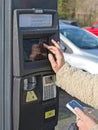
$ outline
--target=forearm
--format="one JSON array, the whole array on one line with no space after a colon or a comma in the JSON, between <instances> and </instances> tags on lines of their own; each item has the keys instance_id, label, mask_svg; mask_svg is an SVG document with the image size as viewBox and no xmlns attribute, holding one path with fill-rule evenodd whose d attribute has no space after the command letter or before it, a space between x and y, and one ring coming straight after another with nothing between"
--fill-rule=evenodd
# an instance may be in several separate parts
<instances>
[{"instance_id":1,"label":"forearm","mask_svg":"<svg viewBox=\"0 0 98 130\"><path fill-rule=\"evenodd\" d=\"M82 101L88 104L94 106L92 107L98 108L98 100L97 102L98 96L98 75L93 75L86 72L84 72L81 70L79 70L75 68L71 67L66 63L65 63L63 67L57 72L56 77L57 81L57 85L63 89L71 95L76 97Z\"/></svg>"},{"instance_id":2,"label":"forearm","mask_svg":"<svg viewBox=\"0 0 98 130\"><path fill-rule=\"evenodd\" d=\"M91 130L98 130L98 124L97 124L90 129Z\"/></svg>"}]
</instances>

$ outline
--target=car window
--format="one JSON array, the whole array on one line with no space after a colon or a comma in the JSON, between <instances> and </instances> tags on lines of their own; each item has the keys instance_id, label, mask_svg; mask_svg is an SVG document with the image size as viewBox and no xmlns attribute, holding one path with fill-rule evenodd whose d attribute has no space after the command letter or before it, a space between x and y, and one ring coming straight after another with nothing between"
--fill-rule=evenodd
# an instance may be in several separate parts
<instances>
[{"instance_id":1,"label":"car window","mask_svg":"<svg viewBox=\"0 0 98 130\"><path fill-rule=\"evenodd\" d=\"M72 42L78 47L82 49L87 49L98 48L98 38L95 37L91 34L84 30L80 28L68 28L64 29L60 29L60 33L62 34Z\"/></svg>"},{"instance_id":2,"label":"car window","mask_svg":"<svg viewBox=\"0 0 98 130\"><path fill-rule=\"evenodd\" d=\"M59 23L62 23L71 25L76 26L80 26L78 22L77 21L69 20L59 20Z\"/></svg>"},{"instance_id":3,"label":"car window","mask_svg":"<svg viewBox=\"0 0 98 130\"><path fill-rule=\"evenodd\" d=\"M75 26L79 26L80 25L76 22L72 22L71 25Z\"/></svg>"},{"instance_id":4,"label":"car window","mask_svg":"<svg viewBox=\"0 0 98 130\"><path fill-rule=\"evenodd\" d=\"M98 28L98 24L96 24L92 27L97 28Z\"/></svg>"},{"instance_id":5,"label":"car window","mask_svg":"<svg viewBox=\"0 0 98 130\"><path fill-rule=\"evenodd\" d=\"M72 49L65 43L60 39L60 46L63 51L64 52L69 53L73 53Z\"/></svg>"}]
</instances>

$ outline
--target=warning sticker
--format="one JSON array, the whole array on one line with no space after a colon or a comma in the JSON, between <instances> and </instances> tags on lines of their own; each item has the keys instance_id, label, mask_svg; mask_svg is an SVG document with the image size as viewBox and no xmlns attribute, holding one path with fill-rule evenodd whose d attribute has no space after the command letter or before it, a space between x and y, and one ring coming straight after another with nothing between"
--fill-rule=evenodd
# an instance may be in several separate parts
<instances>
[{"instance_id":1,"label":"warning sticker","mask_svg":"<svg viewBox=\"0 0 98 130\"><path fill-rule=\"evenodd\" d=\"M45 112L45 119L47 119L51 117L54 117L55 115L55 109Z\"/></svg>"},{"instance_id":2,"label":"warning sticker","mask_svg":"<svg viewBox=\"0 0 98 130\"><path fill-rule=\"evenodd\" d=\"M34 91L28 91L27 94L26 98L26 102L29 102L34 101L38 99Z\"/></svg>"}]
</instances>

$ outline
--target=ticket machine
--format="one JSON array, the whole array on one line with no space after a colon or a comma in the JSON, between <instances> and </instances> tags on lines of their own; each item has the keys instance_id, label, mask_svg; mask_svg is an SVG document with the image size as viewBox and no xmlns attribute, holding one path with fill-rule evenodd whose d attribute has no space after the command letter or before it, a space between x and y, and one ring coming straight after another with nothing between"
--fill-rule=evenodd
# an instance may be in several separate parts
<instances>
[{"instance_id":1,"label":"ticket machine","mask_svg":"<svg viewBox=\"0 0 98 130\"><path fill-rule=\"evenodd\" d=\"M18 9L14 10L13 23L13 77L14 75L13 82L13 130L54 130L57 123L58 117L58 93L57 88L55 82L55 75L52 69L48 59L48 55L49 51L45 48L44 49L43 43L45 43L49 45L51 45L51 40L52 38L58 40L58 22L57 11L52 9L39 9L34 8L30 9Z\"/></svg>"},{"instance_id":2,"label":"ticket machine","mask_svg":"<svg viewBox=\"0 0 98 130\"><path fill-rule=\"evenodd\" d=\"M51 53L46 49L44 48L43 43L51 45L51 39L59 40L58 31L58 25L57 4L57 0L48 0L50 1L42 0L1 0L0 3L0 34L0 74L1 74L0 81L0 130L54 130L58 120L58 90L55 83L55 75L51 67L50 63L48 59L48 53Z\"/></svg>"}]
</instances>

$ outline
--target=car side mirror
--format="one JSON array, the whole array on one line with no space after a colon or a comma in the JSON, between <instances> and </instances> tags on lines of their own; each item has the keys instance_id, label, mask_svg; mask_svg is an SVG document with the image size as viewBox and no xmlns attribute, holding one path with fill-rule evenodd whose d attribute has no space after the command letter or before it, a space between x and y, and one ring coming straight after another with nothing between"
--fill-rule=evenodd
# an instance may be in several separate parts
<instances>
[{"instance_id":1,"label":"car side mirror","mask_svg":"<svg viewBox=\"0 0 98 130\"><path fill-rule=\"evenodd\" d=\"M60 46L62 51L65 52L66 51L66 47L65 46L61 44Z\"/></svg>"},{"instance_id":2,"label":"car side mirror","mask_svg":"<svg viewBox=\"0 0 98 130\"><path fill-rule=\"evenodd\" d=\"M65 52L67 48L66 47L60 39L60 47L63 52Z\"/></svg>"},{"instance_id":3,"label":"car side mirror","mask_svg":"<svg viewBox=\"0 0 98 130\"><path fill-rule=\"evenodd\" d=\"M96 27L93 26L90 28L94 29Z\"/></svg>"}]
</instances>

